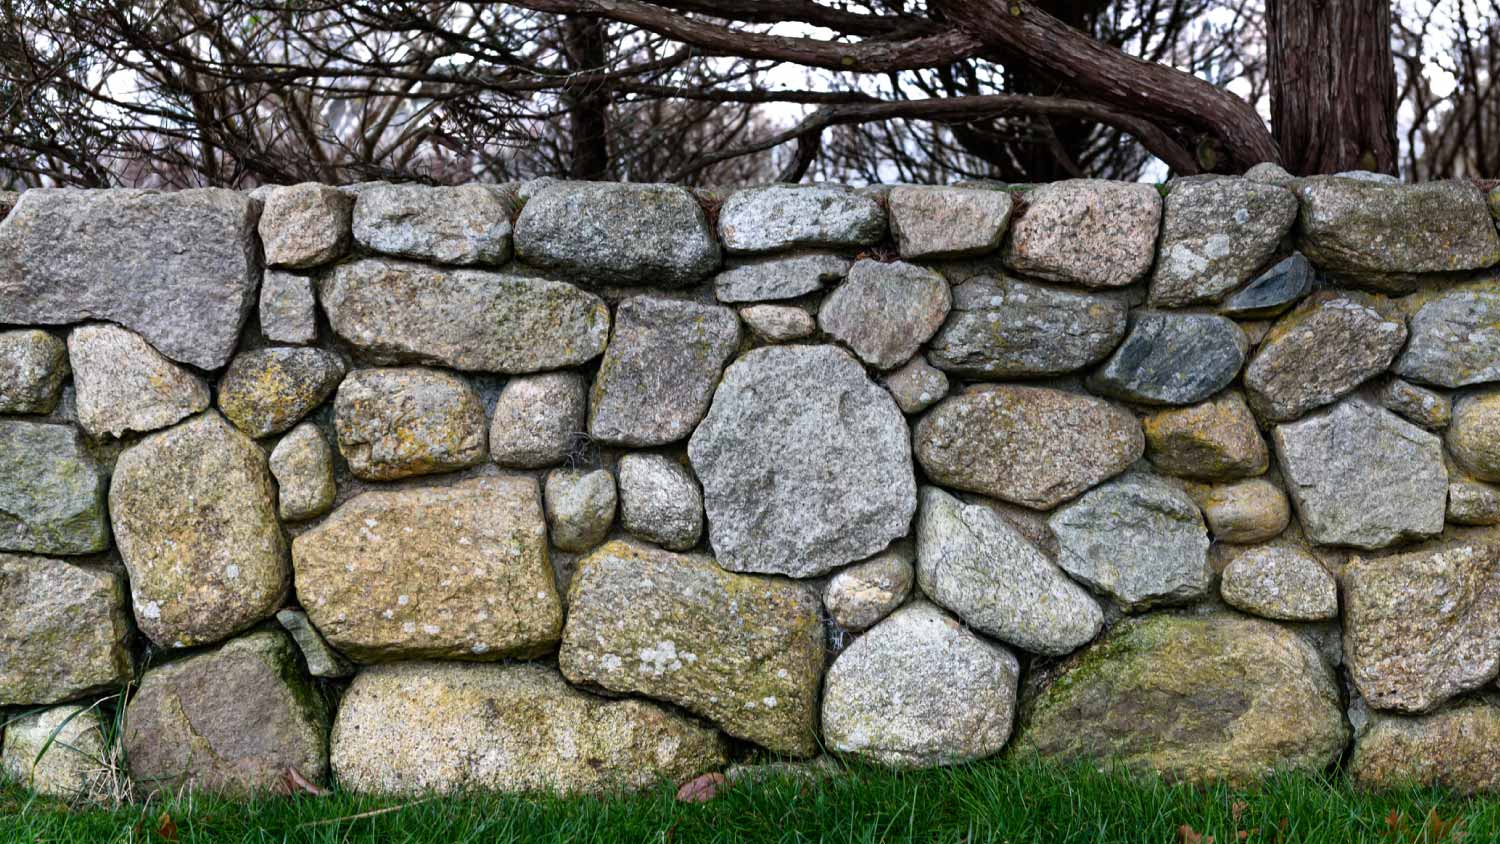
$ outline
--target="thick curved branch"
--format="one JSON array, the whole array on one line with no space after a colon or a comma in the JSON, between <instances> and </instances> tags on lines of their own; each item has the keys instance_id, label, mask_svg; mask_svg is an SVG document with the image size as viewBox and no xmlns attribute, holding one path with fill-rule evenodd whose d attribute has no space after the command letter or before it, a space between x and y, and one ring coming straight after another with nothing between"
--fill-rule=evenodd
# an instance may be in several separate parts
<instances>
[{"instance_id":1,"label":"thick curved branch","mask_svg":"<svg viewBox=\"0 0 1500 844\"><path fill-rule=\"evenodd\" d=\"M837 9L806 0L676 0L657 0L656 4L683 12L699 13L723 19L754 23L775 23L790 21L811 24L849 35L864 37L911 37L934 34L940 28L932 21L925 18L871 15Z\"/></svg>"}]
</instances>

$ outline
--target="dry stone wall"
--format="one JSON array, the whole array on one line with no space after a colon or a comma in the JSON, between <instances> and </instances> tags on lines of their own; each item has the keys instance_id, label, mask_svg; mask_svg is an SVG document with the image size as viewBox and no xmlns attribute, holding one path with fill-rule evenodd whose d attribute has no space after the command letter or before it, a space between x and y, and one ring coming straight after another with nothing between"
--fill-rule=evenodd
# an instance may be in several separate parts
<instances>
[{"instance_id":1,"label":"dry stone wall","mask_svg":"<svg viewBox=\"0 0 1500 844\"><path fill-rule=\"evenodd\" d=\"M899 767L946 765L1010 752L1124 765L1181 780L1253 779L1280 769L1345 769L1360 785L1440 784L1471 791L1498 787L1500 715L1500 194L1464 181L1411 185L1360 175L1296 179L1265 165L1242 178L1194 177L1156 186L1081 180L1034 186L774 186L725 191L543 180L509 186L301 185L252 191L27 190L0 223L0 705L6 713L0 768L50 794L88 793L112 709L137 789L268 790L300 779L391 795L462 789L604 791L674 781L769 756L861 758Z\"/></svg>"}]
</instances>

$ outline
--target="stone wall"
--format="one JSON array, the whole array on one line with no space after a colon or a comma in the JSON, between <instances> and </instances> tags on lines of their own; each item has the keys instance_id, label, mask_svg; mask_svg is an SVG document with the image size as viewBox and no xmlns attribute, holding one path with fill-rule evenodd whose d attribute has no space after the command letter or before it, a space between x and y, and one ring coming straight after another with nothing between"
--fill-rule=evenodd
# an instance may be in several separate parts
<instances>
[{"instance_id":1,"label":"stone wall","mask_svg":"<svg viewBox=\"0 0 1500 844\"><path fill-rule=\"evenodd\" d=\"M0 224L0 699L8 711L3 768L54 794L87 789L90 765L68 747L31 761L53 730L97 753L110 706L124 706L122 741L136 787L254 791L301 779L372 792L638 788L770 757L859 757L901 767L943 765L1010 752L1121 763L1176 779L1255 778L1279 769L1344 769L1363 786L1419 781L1476 790L1500 785L1500 387L1500 194L1463 182L1403 185L1366 177L1297 179L1265 166L1242 178L1183 178L1163 187L1081 180L1037 186L882 187L776 186L732 191L541 181L505 186L298 185L253 191L26 191ZM130 683L128 703L91 704Z\"/></svg>"}]
</instances>

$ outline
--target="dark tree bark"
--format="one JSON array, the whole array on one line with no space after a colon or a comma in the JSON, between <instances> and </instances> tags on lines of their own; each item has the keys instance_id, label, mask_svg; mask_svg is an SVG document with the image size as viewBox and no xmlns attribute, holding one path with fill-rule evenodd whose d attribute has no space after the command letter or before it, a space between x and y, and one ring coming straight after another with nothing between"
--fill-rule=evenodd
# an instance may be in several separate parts
<instances>
[{"instance_id":1,"label":"dark tree bark","mask_svg":"<svg viewBox=\"0 0 1500 844\"><path fill-rule=\"evenodd\" d=\"M1391 0L1267 0L1267 14L1272 126L1284 166L1297 176L1362 169L1391 174L1397 173L1396 84L1391 42Z\"/></svg>"},{"instance_id":2,"label":"dark tree bark","mask_svg":"<svg viewBox=\"0 0 1500 844\"><path fill-rule=\"evenodd\" d=\"M582 180L604 180L608 178L609 153L607 140L608 132L609 93L606 86L580 78L563 86L563 96L569 110L571 153L568 177ZM586 73L603 69L607 61L605 23L602 19L571 16L563 21L563 42L569 65L575 72Z\"/></svg>"}]
</instances>

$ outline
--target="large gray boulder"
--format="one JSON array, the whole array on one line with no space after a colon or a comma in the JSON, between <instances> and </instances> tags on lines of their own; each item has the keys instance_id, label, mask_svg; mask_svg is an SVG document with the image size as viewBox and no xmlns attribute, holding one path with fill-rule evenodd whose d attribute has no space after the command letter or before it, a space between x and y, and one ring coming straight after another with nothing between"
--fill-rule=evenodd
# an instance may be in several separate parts
<instances>
[{"instance_id":1,"label":"large gray boulder","mask_svg":"<svg viewBox=\"0 0 1500 844\"><path fill-rule=\"evenodd\" d=\"M1419 294L1400 301L1409 314L1410 341L1393 368L1398 375L1417 381L1449 388L1500 380L1500 280L1482 281L1429 294Z\"/></svg>"},{"instance_id":2,"label":"large gray boulder","mask_svg":"<svg viewBox=\"0 0 1500 844\"><path fill-rule=\"evenodd\" d=\"M57 405L64 382L70 371L67 349L63 342L47 332L35 328L0 332L0 414L49 414Z\"/></svg>"},{"instance_id":3,"label":"large gray boulder","mask_svg":"<svg viewBox=\"0 0 1500 844\"><path fill-rule=\"evenodd\" d=\"M290 186L277 186L265 191L262 212L257 226L268 266L284 268L308 268L331 262L343 256L349 249L351 238L351 215L355 198L333 186L309 182Z\"/></svg>"},{"instance_id":4,"label":"large gray boulder","mask_svg":"<svg viewBox=\"0 0 1500 844\"><path fill-rule=\"evenodd\" d=\"M109 544L109 532L106 521L104 470L86 450L77 430L70 426L0 419L0 549L51 554L86 554L105 550Z\"/></svg>"},{"instance_id":5,"label":"large gray boulder","mask_svg":"<svg viewBox=\"0 0 1500 844\"><path fill-rule=\"evenodd\" d=\"M1173 307L1215 301L1247 281L1273 257L1281 239L1289 233L1298 211L1297 199L1288 189L1239 178L1219 178L1204 181L1175 183L1167 196L1158 257L1150 281L1149 302L1159 307Z\"/></svg>"},{"instance_id":6,"label":"large gray boulder","mask_svg":"<svg viewBox=\"0 0 1500 844\"><path fill-rule=\"evenodd\" d=\"M502 187L478 184L442 186L379 184L359 193L353 212L353 237L364 249L383 254L452 265L501 265L510 258L513 200Z\"/></svg>"},{"instance_id":7,"label":"large gray boulder","mask_svg":"<svg viewBox=\"0 0 1500 844\"><path fill-rule=\"evenodd\" d=\"M274 347L239 353L231 362L218 385L218 404L221 411L234 425L255 439L288 430L331 395L345 375L347 368L341 357L321 349L292 347Z\"/></svg>"},{"instance_id":8,"label":"large gray boulder","mask_svg":"<svg viewBox=\"0 0 1500 844\"><path fill-rule=\"evenodd\" d=\"M824 332L848 346L865 362L879 369L888 370L908 361L943 323L952 301L947 281L935 271L903 262L884 263L872 260L860 260L853 265L846 280L823 301L818 313L818 322Z\"/></svg>"},{"instance_id":9,"label":"large gray boulder","mask_svg":"<svg viewBox=\"0 0 1500 844\"><path fill-rule=\"evenodd\" d=\"M1500 792L1500 704L1492 697L1466 701L1427 715L1405 716L1376 712L1363 713L1365 720L1357 729L1349 770L1350 779L1360 788L1389 791L1413 787L1449 789L1465 795Z\"/></svg>"},{"instance_id":10,"label":"large gray boulder","mask_svg":"<svg viewBox=\"0 0 1500 844\"><path fill-rule=\"evenodd\" d=\"M209 388L202 379L168 360L134 332L110 324L96 324L76 327L68 336L68 352L74 377L77 415L80 426L93 437L119 437L129 431L148 432L166 427L207 408L210 402Z\"/></svg>"},{"instance_id":11,"label":"large gray boulder","mask_svg":"<svg viewBox=\"0 0 1500 844\"><path fill-rule=\"evenodd\" d=\"M1132 317L1129 333L1104 364L1090 375L1087 382L1091 391L1124 400L1157 405L1179 405L1192 404L1208 398L1232 382L1244 364L1249 341L1233 321L1216 315L1141 311Z\"/></svg>"},{"instance_id":12,"label":"large gray boulder","mask_svg":"<svg viewBox=\"0 0 1500 844\"><path fill-rule=\"evenodd\" d=\"M0 706L48 704L114 690L132 677L131 636L125 582L118 572L39 557L0 554Z\"/></svg>"},{"instance_id":13,"label":"large gray boulder","mask_svg":"<svg viewBox=\"0 0 1500 844\"><path fill-rule=\"evenodd\" d=\"M917 503L907 424L888 392L871 382L858 362L846 352L830 346L787 346L756 349L728 367L708 414L691 439L688 451L694 472L703 485L711 541L719 563L729 570L814 576L867 557L906 534Z\"/></svg>"},{"instance_id":14,"label":"large gray boulder","mask_svg":"<svg viewBox=\"0 0 1500 844\"><path fill-rule=\"evenodd\" d=\"M797 254L756 257L733 261L714 278L715 295L720 302L733 303L770 301L796 298L822 289L825 285L838 282L846 276L853 263L850 259L826 252L806 252Z\"/></svg>"},{"instance_id":15,"label":"large gray boulder","mask_svg":"<svg viewBox=\"0 0 1500 844\"><path fill-rule=\"evenodd\" d=\"M897 186L888 193L887 200L891 229L903 258L908 260L950 258L984 254L1000 248L1014 203L1010 193L988 189L936 186Z\"/></svg>"},{"instance_id":16,"label":"large gray boulder","mask_svg":"<svg viewBox=\"0 0 1500 844\"><path fill-rule=\"evenodd\" d=\"M1012 222L1003 255L1005 267L1023 276L1091 287L1122 287L1143 278L1152 265L1161 218L1162 201L1154 186L1136 183L1077 179L1044 184L1025 193L1025 209Z\"/></svg>"},{"instance_id":17,"label":"large gray boulder","mask_svg":"<svg viewBox=\"0 0 1500 844\"><path fill-rule=\"evenodd\" d=\"M887 215L873 195L834 185L772 185L736 191L724 203L719 212L719 234L727 250L732 253L777 252L799 247L853 247L873 244L885 238Z\"/></svg>"},{"instance_id":18,"label":"large gray boulder","mask_svg":"<svg viewBox=\"0 0 1500 844\"><path fill-rule=\"evenodd\" d=\"M1111 296L1095 295L1009 278L979 276L956 286L952 291L953 307L946 321L929 346L928 358L936 368L965 375L999 378L1020 378L1061 374L1085 368L1105 358L1119 343L1128 327L1126 302Z\"/></svg>"},{"instance_id":19,"label":"large gray boulder","mask_svg":"<svg viewBox=\"0 0 1500 844\"><path fill-rule=\"evenodd\" d=\"M414 367L390 369L365 369L352 372L341 383L335 402L335 424L339 448L356 477L369 480L386 480L451 471L482 463L487 456L484 405L471 385L449 372Z\"/></svg>"}]
</instances>

